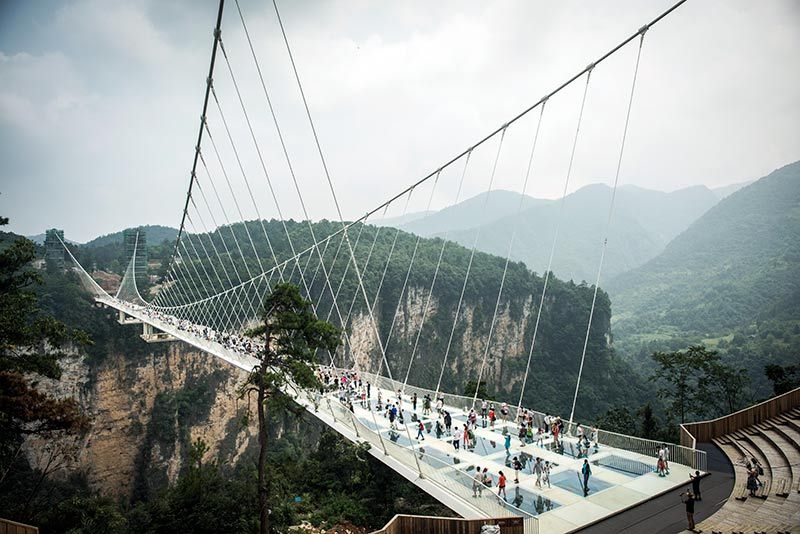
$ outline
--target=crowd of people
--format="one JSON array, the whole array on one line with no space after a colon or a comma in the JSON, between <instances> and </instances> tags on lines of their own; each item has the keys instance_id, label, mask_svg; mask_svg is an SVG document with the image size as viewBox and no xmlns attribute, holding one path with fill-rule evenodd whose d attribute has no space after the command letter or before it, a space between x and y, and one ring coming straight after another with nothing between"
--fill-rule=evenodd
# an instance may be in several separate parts
<instances>
[{"instance_id":1,"label":"crowd of people","mask_svg":"<svg viewBox=\"0 0 800 534\"><path fill-rule=\"evenodd\" d=\"M152 308L131 304L127 304L137 312L159 322L164 323L207 341L216 342L226 349L248 356L253 356L264 349L264 344L253 338L218 331L210 327L196 324L186 319L181 319Z\"/></svg>"},{"instance_id":2,"label":"crowd of people","mask_svg":"<svg viewBox=\"0 0 800 534\"><path fill-rule=\"evenodd\" d=\"M534 486L538 488L551 488L550 475L554 464L540 457L526 454L512 456L512 440L515 435L520 448L530 445L548 448L563 455L567 426L561 417L539 414L527 409L518 409L516 417L511 416L514 411L507 403L495 403L489 400L482 400L478 408L465 409L463 418L455 419L445 405L445 395L413 392L406 394L400 389L386 396L385 390L375 386L355 371L322 366L316 371L325 391L334 391L339 401L353 411L354 403L387 419L390 433L396 432L410 421L418 442L424 441L427 434L433 433L436 438L450 443L456 453L462 450L474 451L480 438L477 434L479 428L498 432L506 453L505 464L514 471L514 484L519 484L519 473L527 469L535 478ZM473 478L473 494L479 498L487 488L496 488L498 497L506 500L507 478L501 470L497 474L497 479L486 468L478 468ZM598 450L598 429L594 427L587 429L578 424L570 434L576 441L571 453L577 458L587 458L592 448ZM588 494L588 473L584 478L585 494ZM587 463L582 471L590 471Z\"/></svg>"}]
</instances>

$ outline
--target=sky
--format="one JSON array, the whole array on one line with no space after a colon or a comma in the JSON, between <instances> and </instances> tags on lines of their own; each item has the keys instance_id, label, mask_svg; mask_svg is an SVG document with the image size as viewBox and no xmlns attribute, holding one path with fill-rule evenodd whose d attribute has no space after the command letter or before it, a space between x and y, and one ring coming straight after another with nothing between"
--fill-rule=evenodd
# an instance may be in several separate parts
<instances>
[{"instance_id":1,"label":"sky","mask_svg":"<svg viewBox=\"0 0 800 534\"><path fill-rule=\"evenodd\" d=\"M30 236L53 226L64 229L67 238L77 242L139 224L180 225L197 138L217 7L215 1L190 0L0 0L0 215L12 218L9 230ZM427 175L537 101L670 6L672 1L613 0L608 2L472 1L283 1L278 3L343 218L358 217ZM800 158L800 3L793 0L690 0L645 34L618 183L666 191L700 185L715 187L755 179ZM226 0L221 33L235 78L219 57L213 79L223 113L210 103L208 120L221 165L207 136L201 147L210 172L198 171L199 179L221 190L216 220L258 217L339 218L303 107L271 2L239 0L298 183L295 189L234 2ZM593 69L569 182L564 186L586 79L580 79L546 103L530 173L527 169L540 112L538 108L507 128L501 147L497 136L473 151L459 192L463 158L414 191L407 207L403 198L386 209L386 216L442 207L494 187L551 199L590 183L614 183L637 53L638 39ZM251 138L232 80L236 79L257 142ZM223 116L230 128L233 145L227 138Z\"/></svg>"}]
</instances>

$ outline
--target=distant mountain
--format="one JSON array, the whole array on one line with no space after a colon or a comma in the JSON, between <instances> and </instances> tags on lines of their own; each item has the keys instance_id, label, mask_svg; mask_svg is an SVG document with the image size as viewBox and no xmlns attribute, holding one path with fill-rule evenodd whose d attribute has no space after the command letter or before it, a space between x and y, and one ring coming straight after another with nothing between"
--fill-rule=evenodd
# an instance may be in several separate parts
<instances>
[{"instance_id":1,"label":"distant mountain","mask_svg":"<svg viewBox=\"0 0 800 534\"><path fill-rule=\"evenodd\" d=\"M495 190L488 194L484 193L463 201L455 205L402 225L403 230L427 237L441 235L452 230L462 230L488 224L517 211L521 201L524 209L540 205L545 205L553 201L538 199L528 196L523 196L515 192L503 190Z\"/></svg>"},{"instance_id":2,"label":"distant mountain","mask_svg":"<svg viewBox=\"0 0 800 534\"><path fill-rule=\"evenodd\" d=\"M750 371L753 390L765 396L771 392L763 374L764 364L796 365L800 351L800 162L794 162L727 196L667 245L664 251L641 267L620 275L603 286L612 298L614 338L618 351L629 357L644 360L654 350L671 350L699 342L721 351L731 362Z\"/></svg>"},{"instance_id":3,"label":"distant mountain","mask_svg":"<svg viewBox=\"0 0 800 534\"><path fill-rule=\"evenodd\" d=\"M721 199L726 197L735 192L753 183L753 181L746 181L712 189L712 191L717 197Z\"/></svg>"},{"instance_id":4,"label":"distant mountain","mask_svg":"<svg viewBox=\"0 0 800 534\"><path fill-rule=\"evenodd\" d=\"M149 245L153 245L160 244L163 240L171 241L175 241L178 232L175 228L157 225L147 225L142 227L146 230L147 241ZM94 248L122 242L124 230L98 237L84 244L85 247Z\"/></svg>"},{"instance_id":5,"label":"distant mountain","mask_svg":"<svg viewBox=\"0 0 800 534\"><path fill-rule=\"evenodd\" d=\"M623 330L628 322L640 324L655 321L664 326L672 326L684 331L699 330L711 333L752 321L777 301L800 291L800 161L780 169L725 198L670 243L661 254L644 265L605 284L612 297L618 328Z\"/></svg>"},{"instance_id":6,"label":"distant mountain","mask_svg":"<svg viewBox=\"0 0 800 534\"><path fill-rule=\"evenodd\" d=\"M45 241L46 234L44 233L34 235L30 236L24 236L31 241L32 241L38 245L43 245ZM64 241L69 244L77 244L76 242L65 238Z\"/></svg>"},{"instance_id":7,"label":"distant mountain","mask_svg":"<svg viewBox=\"0 0 800 534\"><path fill-rule=\"evenodd\" d=\"M507 253L511 234L516 231L512 259L526 263L531 269L541 272L546 268L556 227L561 220L553 269L561 278L594 281L612 191L607 185L593 184L582 188L566 197L562 217L560 200L538 199L507 191L492 191L484 209L485 193L431 215L400 226L404 230L426 236L442 236L448 232L448 238L468 247L472 246L478 226L481 231L476 245L479 250L504 257ZM692 187L669 193L649 190L633 186L621 186L618 190L604 267L604 279L641 265L659 253L668 242L718 201L718 197L705 186ZM522 212L518 211L521 199L523 204Z\"/></svg>"},{"instance_id":8,"label":"distant mountain","mask_svg":"<svg viewBox=\"0 0 800 534\"><path fill-rule=\"evenodd\" d=\"M428 216L434 213L434 211L422 211L418 212L410 213L403 216L391 217L380 220L370 221L370 224L381 227L389 226L390 227L397 227Z\"/></svg>"}]
</instances>

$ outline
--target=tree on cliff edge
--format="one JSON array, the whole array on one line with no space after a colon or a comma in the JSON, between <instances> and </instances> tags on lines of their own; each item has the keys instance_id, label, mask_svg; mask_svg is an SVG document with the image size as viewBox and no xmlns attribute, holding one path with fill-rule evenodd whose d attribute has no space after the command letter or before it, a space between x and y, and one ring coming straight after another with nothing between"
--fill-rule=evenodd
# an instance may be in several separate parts
<instances>
[{"instance_id":1,"label":"tree on cliff edge","mask_svg":"<svg viewBox=\"0 0 800 534\"><path fill-rule=\"evenodd\" d=\"M318 349L335 350L341 342L340 333L333 325L316 317L312 310L311 302L302 297L297 286L287 283L278 283L266 298L260 316L261 324L247 333L265 344L258 354L259 363L249 376L242 390L242 395L256 395L259 432L258 487L261 533L269 533L269 482L266 476L268 433L267 421L270 409L278 410L290 407L293 400L285 393L297 388L304 389L315 388L319 386L313 367L315 355Z\"/></svg>"},{"instance_id":2,"label":"tree on cliff edge","mask_svg":"<svg viewBox=\"0 0 800 534\"><path fill-rule=\"evenodd\" d=\"M88 427L88 419L82 414L76 401L71 398L63 399L55 398L35 388L36 376L59 379L62 372L58 362L64 354L62 348L68 345L83 345L88 343L88 338L84 332L70 330L61 322L41 312L32 286L41 282L41 277L29 267L35 256L35 245L30 241L21 237L9 242L7 237L0 240L0 488L12 492L9 496L0 491L0 513L26 520L30 515L32 505L48 472L55 468L67 452L55 438L80 432ZM35 474L31 474L26 460L21 453L26 438L33 436L43 438L44 445L40 451L44 460ZM20 479L32 483L23 489L18 484ZM9 220L0 216L0 226L7 224Z\"/></svg>"}]
</instances>

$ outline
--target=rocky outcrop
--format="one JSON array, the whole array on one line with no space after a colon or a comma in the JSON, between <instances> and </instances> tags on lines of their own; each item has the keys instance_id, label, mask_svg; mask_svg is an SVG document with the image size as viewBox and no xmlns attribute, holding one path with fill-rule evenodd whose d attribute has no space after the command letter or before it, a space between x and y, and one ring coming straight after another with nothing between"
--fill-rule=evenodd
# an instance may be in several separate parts
<instances>
[{"instance_id":1,"label":"rocky outcrop","mask_svg":"<svg viewBox=\"0 0 800 534\"><path fill-rule=\"evenodd\" d=\"M62 376L60 381L40 380L38 387L57 397L75 397L91 419L91 428L78 445L76 458L62 468L61 473L82 472L92 487L118 497L132 497L137 487L151 489L175 479L186 466L190 444L201 438L208 446L207 456L235 464L255 437L254 425L240 426L244 407L236 391L244 378L243 372L207 354L197 351L182 343L170 343L165 350L156 350L144 357L131 358L123 354L109 354L98 364L79 354L62 359ZM45 449L41 443L29 442L25 452L33 465L40 465Z\"/></svg>"}]
</instances>

